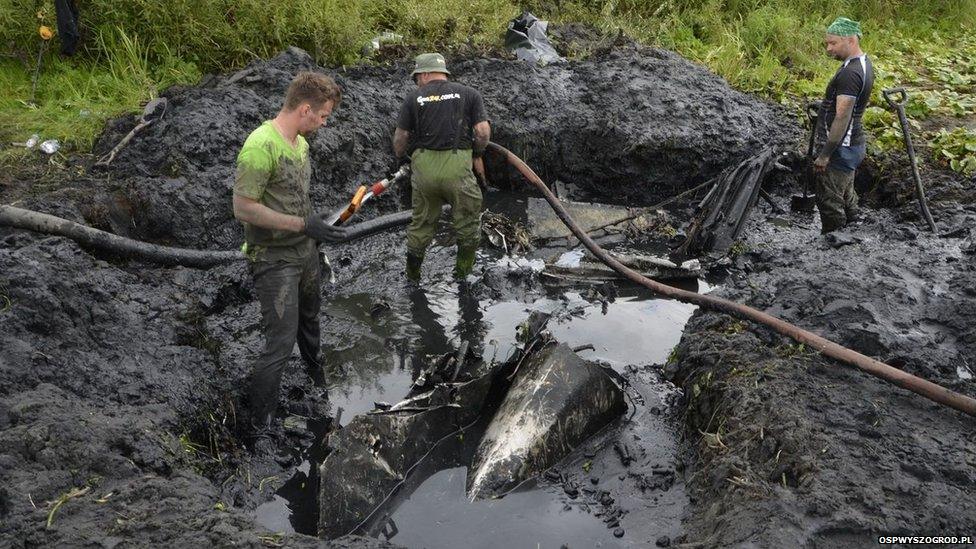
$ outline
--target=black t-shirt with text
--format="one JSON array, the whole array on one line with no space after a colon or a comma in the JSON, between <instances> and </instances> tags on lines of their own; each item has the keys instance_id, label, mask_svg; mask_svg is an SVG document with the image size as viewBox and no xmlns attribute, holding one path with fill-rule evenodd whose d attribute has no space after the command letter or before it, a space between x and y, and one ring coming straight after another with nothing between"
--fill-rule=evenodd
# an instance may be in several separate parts
<instances>
[{"instance_id":1,"label":"black t-shirt with text","mask_svg":"<svg viewBox=\"0 0 976 549\"><path fill-rule=\"evenodd\" d=\"M845 61L828 84L822 104L820 114L821 121L819 130L821 141L824 142L836 115L836 101L838 96L843 95L856 97L852 119L840 146L853 146L865 144L862 122L862 117L870 99L874 81L873 67L869 58L865 54L858 57L854 57Z\"/></svg>"},{"instance_id":2,"label":"black t-shirt with text","mask_svg":"<svg viewBox=\"0 0 976 549\"><path fill-rule=\"evenodd\" d=\"M414 148L435 150L472 149L472 129L475 124L487 120L482 96L477 90L465 85L445 80L437 80L407 94L399 112L397 127L410 132Z\"/></svg>"}]
</instances>

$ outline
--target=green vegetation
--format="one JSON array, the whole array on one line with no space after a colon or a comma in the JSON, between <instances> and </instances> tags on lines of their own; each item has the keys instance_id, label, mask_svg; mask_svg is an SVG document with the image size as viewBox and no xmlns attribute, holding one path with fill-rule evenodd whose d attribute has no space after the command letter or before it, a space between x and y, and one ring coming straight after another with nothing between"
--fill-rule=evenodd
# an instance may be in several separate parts
<instances>
[{"instance_id":1,"label":"green vegetation","mask_svg":"<svg viewBox=\"0 0 976 549\"><path fill-rule=\"evenodd\" d=\"M889 1L785 0L561 0L555 3L531 0L523 4L505 0L287 0L272 3L256 0L208 0L177 2L94 0L82 3L83 48L74 58L60 59L56 36L42 62L35 106L28 103L40 39L37 29L42 24L55 28L53 0L5 0L0 7L0 90L0 142L23 141L33 133L62 140L68 151L87 151L108 117L132 111L170 85L196 82L204 73L232 70L255 58L271 56L289 44L304 48L323 64L338 65L369 60L368 39L386 30L402 35L407 47L478 50L499 49L508 20L524 8L556 23L584 23L611 37L621 31L642 43L669 48L709 67L736 87L796 107L805 99L818 97L837 64L823 55L822 34L828 21L841 14L861 20L865 30L864 47L874 58L878 79L871 124L875 153L900 145L896 121L883 107L879 89L896 84L906 85L912 93L908 114L916 119L945 118L972 116L976 100L976 43L970 31L976 21L976 0ZM0 166L23 156L23 149L0 149ZM963 156L941 158L963 171L972 164Z\"/></svg>"},{"instance_id":2,"label":"green vegetation","mask_svg":"<svg viewBox=\"0 0 976 549\"><path fill-rule=\"evenodd\" d=\"M937 159L949 166L953 170L968 175L976 174L976 131L963 127L959 127L949 131L944 128L933 134L931 139L932 147Z\"/></svg>"},{"instance_id":3,"label":"green vegetation","mask_svg":"<svg viewBox=\"0 0 976 549\"><path fill-rule=\"evenodd\" d=\"M728 253L729 257L734 258L739 256L750 251L750 246L743 240L736 240L731 246Z\"/></svg>"}]
</instances>

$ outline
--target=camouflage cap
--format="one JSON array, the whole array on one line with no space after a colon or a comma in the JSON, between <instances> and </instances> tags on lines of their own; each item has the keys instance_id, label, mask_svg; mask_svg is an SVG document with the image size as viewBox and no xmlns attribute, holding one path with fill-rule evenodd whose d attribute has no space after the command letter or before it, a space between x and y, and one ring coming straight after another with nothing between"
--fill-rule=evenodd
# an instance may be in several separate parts
<instances>
[{"instance_id":1,"label":"camouflage cap","mask_svg":"<svg viewBox=\"0 0 976 549\"><path fill-rule=\"evenodd\" d=\"M447 70L445 58L440 53L422 53L415 58L416 66L410 76L413 77L420 73L437 72L447 74L452 74Z\"/></svg>"},{"instance_id":2,"label":"camouflage cap","mask_svg":"<svg viewBox=\"0 0 976 549\"><path fill-rule=\"evenodd\" d=\"M862 36L862 32L860 23L845 17L838 17L828 27L826 32L829 34L842 37L855 36L860 37Z\"/></svg>"}]
</instances>

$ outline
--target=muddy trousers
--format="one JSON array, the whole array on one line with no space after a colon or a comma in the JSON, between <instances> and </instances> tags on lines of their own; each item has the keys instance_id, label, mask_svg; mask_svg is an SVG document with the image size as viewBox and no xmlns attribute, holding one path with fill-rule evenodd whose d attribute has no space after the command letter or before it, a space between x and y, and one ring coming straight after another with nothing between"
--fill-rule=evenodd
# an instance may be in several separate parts
<instances>
[{"instance_id":1,"label":"muddy trousers","mask_svg":"<svg viewBox=\"0 0 976 549\"><path fill-rule=\"evenodd\" d=\"M822 224L822 232L826 233L842 228L856 217L858 197L854 188L854 171L841 171L829 167L822 173L817 174L816 181L816 198Z\"/></svg>"},{"instance_id":2,"label":"muddy trousers","mask_svg":"<svg viewBox=\"0 0 976 549\"><path fill-rule=\"evenodd\" d=\"M269 425L277 406L282 374L297 340L301 357L309 369L321 368L319 361L320 337L319 315L321 302L320 291L321 272L317 253L313 253L302 263L279 261L259 261L252 264L252 273L255 289L260 303L265 344L264 349L254 362L251 377L249 393L252 423L257 429Z\"/></svg>"},{"instance_id":3,"label":"muddy trousers","mask_svg":"<svg viewBox=\"0 0 976 549\"><path fill-rule=\"evenodd\" d=\"M419 149L412 154L412 202L413 214L407 235L408 260L407 277L417 281L420 277L420 267L425 253L433 238L443 205L450 204L458 243L458 255L454 273L456 277L463 277L470 273L473 267L476 251L480 242L480 218L482 202L482 194L472 170L472 158L469 150L448 150L444 151Z\"/></svg>"}]
</instances>

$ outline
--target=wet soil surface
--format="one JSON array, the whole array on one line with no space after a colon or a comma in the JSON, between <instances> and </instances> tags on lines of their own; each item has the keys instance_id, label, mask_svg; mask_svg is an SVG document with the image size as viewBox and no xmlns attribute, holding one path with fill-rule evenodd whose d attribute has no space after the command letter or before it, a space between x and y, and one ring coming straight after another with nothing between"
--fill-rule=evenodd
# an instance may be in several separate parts
<instances>
[{"instance_id":1,"label":"wet soil surface","mask_svg":"<svg viewBox=\"0 0 976 549\"><path fill-rule=\"evenodd\" d=\"M976 424L972 418L832 361L777 335L716 313L700 312L691 320L667 372L685 391L687 441L694 468L686 479L694 505L687 522L686 542L710 546L754 546L865 547L884 534L971 536L976 529ZM929 171L926 178L937 200L932 206L942 237L926 231L913 202L890 209L867 209L865 222L826 237L819 235L819 221L800 215L775 216L763 205L747 230L742 253L733 260L728 278L716 293L763 310L867 355L967 395L976 397L976 260L971 232L976 216L970 180ZM912 179L898 167L901 176L888 179L869 196L907 196Z\"/></svg>"},{"instance_id":2,"label":"wet soil surface","mask_svg":"<svg viewBox=\"0 0 976 549\"><path fill-rule=\"evenodd\" d=\"M293 417L276 432L277 456L255 459L242 443L243 393L251 359L261 344L258 309L246 265L229 265L205 271L156 267L86 250L66 239L1 229L0 246L0 536L12 546L260 545L317 546L328 542L264 523L259 512L283 486L301 492L318 435L333 427L340 406L346 418L371 408L374 400L397 401L421 357L455 344L454 335L480 334L486 351L499 349L528 308L574 306L584 319L556 322L557 337L598 346L587 358L604 359L629 378L639 399L630 422L622 422L571 457L538 486L483 511L452 507L455 537L476 512L488 520L541 507L553 516L541 539L571 541L563 528L571 524L595 543L631 545L678 534L686 501L676 469L675 425L669 423L672 386L646 365L666 358L691 310L633 294L606 305L583 290L549 293L532 277L484 267L472 293L483 320L465 328L456 289L444 278L454 257L449 238L433 249L425 268L433 277L422 299L409 294L402 277L403 235L393 233L329 250L338 284L323 289L327 304L322 340L331 385L314 384L295 357L283 380L281 411ZM788 141L793 134L778 108L729 89L722 80L668 52L624 47L590 60L541 68L504 60L466 60L451 67L459 79L483 90L497 140L527 158L546 178L562 180L569 195L648 204L703 180L767 142ZM47 212L138 239L201 249L234 249L242 235L230 207L235 155L248 132L274 113L294 72L316 67L304 53L293 50L234 74L209 78L199 87L169 90L167 116L133 140L108 169L91 169L58 188L5 185L0 191L2 202ZM344 103L311 142L314 204L328 210L344 202L358 184L377 179L389 165L390 136L400 99L410 86L406 65L327 70L344 86ZM435 475L396 511L406 541L416 541L430 516L416 517L424 499L457 489L448 477ZM668 333L622 352L625 330L605 329L605 342L592 341L592 325L639 328L664 315ZM94 153L107 152L135 123L134 116L110 122ZM497 187L520 184L498 158L489 158L490 178ZM370 215L402 209L407 188L379 200ZM350 538L329 542L329 546L386 546L385 541ZM498 257L487 251L480 263L488 266ZM648 505L661 520L646 519Z\"/></svg>"}]
</instances>

